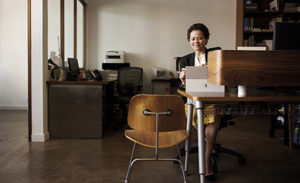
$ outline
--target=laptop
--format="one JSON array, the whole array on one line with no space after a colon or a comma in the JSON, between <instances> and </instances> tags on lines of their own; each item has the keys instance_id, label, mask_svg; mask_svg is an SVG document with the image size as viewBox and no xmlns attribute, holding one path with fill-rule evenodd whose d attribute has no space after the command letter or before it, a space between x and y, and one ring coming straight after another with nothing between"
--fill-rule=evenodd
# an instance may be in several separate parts
<instances>
[{"instance_id":1,"label":"laptop","mask_svg":"<svg viewBox=\"0 0 300 183\"><path fill-rule=\"evenodd\" d=\"M225 92L225 88L224 85L219 85L209 84L207 81L207 67L203 67L187 66L186 69L186 92L194 92L213 93L223 93Z\"/></svg>"}]
</instances>

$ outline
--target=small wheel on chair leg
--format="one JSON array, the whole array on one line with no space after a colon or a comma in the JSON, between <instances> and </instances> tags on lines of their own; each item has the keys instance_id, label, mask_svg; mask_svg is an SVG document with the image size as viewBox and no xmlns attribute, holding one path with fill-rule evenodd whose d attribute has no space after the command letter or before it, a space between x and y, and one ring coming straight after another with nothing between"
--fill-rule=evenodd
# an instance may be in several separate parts
<instances>
[{"instance_id":1,"label":"small wheel on chair leg","mask_svg":"<svg viewBox=\"0 0 300 183\"><path fill-rule=\"evenodd\" d=\"M238 163L241 164L245 164L246 160L243 156L240 156L238 159Z\"/></svg>"},{"instance_id":2,"label":"small wheel on chair leg","mask_svg":"<svg viewBox=\"0 0 300 183\"><path fill-rule=\"evenodd\" d=\"M190 176L191 174L192 173L188 173L186 170L185 173L186 176Z\"/></svg>"},{"instance_id":3,"label":"small wheel on chair leg","mask_svg":"<svg viewBox=\"0 0 300 183\"><path fill-rule=\"evenodd\" d=\"M217 165L214 165L213 167L213 171L214 173L218 173L218 169Z\"/></svg>"},{"instance_id":4,"label":"small wheel on chair leg","mask_svg":"<svg viewBox=\"0 0 300 183\"><path fill-rule=\"evenodd\" d=\"M180 155L183 156L185 155L185 151L186 153L184 146L180 151Z\"/></svg>"}]
</instances>

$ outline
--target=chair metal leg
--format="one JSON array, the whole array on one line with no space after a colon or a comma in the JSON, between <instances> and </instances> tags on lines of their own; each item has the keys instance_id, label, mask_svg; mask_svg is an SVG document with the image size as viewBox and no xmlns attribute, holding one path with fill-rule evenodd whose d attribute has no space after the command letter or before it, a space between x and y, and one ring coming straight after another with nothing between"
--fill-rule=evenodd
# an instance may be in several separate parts
<instances>
[{"instance_id":1,"label":"chair metal leg","mask_svg":"<svg viewBox=\"0 0 300 183\"><path fill-rule=\"evenodd\" d=\"M133 162L132 162L135 150L136 144L137 143L134 143L132 151L130 160L127 174L125 181L125 183L129 183L130 178L132 169L133 167Z\"/></svg>"},{"instance_id":2,"label":"chair metal leg","mask_svg":"<svg viewBox=\"0 0 300 183\"><path fill-rule=\"evenodd\" d=\"M179 156L180 166L181 168L184 180L184 183L186 183L186 176L182 162L181 157L180 155ZM176 145L178 154L181 154L180 153L179 146L177 145L179 144Z\"/></svg>"},{"instance_id":3,"label":"chair metal leg","mask_svg":"<svg viewBox=\"0 0 300 183\"><path fill-rule=\"evenodd\" d=\"M135 150L136 146L136 143L134 143L132 151L130 160L128 169L127 174L125 181L125 183L129 183L130 182L130 178L133 166L134 163L138 161L177 161L180 165L184 180L184 183L187 183L186 178L186 177L182 161L180 156L179 155L179 159L169 158L156 158L158 157L152 158L137 158L133 160ZM177 146L176 144L177 150L177 152L180 153L178 144Z\"/></svg>"}]
</instances>

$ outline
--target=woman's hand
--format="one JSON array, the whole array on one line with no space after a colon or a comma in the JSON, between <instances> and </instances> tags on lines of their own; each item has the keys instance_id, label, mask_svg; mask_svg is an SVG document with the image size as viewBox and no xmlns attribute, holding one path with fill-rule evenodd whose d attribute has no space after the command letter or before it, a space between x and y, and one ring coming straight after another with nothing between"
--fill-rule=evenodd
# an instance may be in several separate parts
<instances>
[{"instance_id":1,"label":"woman's hand","mask_svg":"<svg viewBox=\"0 0 300 183\"><path fill-rule=\"evenodd\" d=\"M186 77L186 69L184 68L183 67L180 73L179 77L181 81L183 86L185 86L185 85L186 81L185 83L186 79L185 81Z\"/></svg>"}]
</instances>

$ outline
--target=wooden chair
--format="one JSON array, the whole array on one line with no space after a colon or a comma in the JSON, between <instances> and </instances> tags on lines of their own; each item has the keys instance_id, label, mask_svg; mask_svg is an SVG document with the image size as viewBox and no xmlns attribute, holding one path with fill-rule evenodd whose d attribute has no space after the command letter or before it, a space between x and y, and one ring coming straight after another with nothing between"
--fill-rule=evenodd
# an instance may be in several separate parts
<instances>
[{"instance_id":1,"label":"wooden chair","mask_svg":"<svg viewBox=\"0 0 300 183\"><path fill-rule=\"evenodd\" d=\"M125 183L129 182L132 169L133 165L136 161L176 161L180 164L185 183L186 183L186 178L183 167L181 159L169 158L159 158L159 149L173 146L177 145L177 150L179 154L178 144L185 140L188 136L188 132L186 130L186 120L184 108L184 103L181 97L176 95L153 95L141 94L133 97L130 102L128 114L128 124L132 129L125 131L125 136L130 140L134 142L130 161L126 178ZM137 158L133 159L136 144L151 148L155 148L155 156L152 158Z\"/></svg>"}]
</instances>

